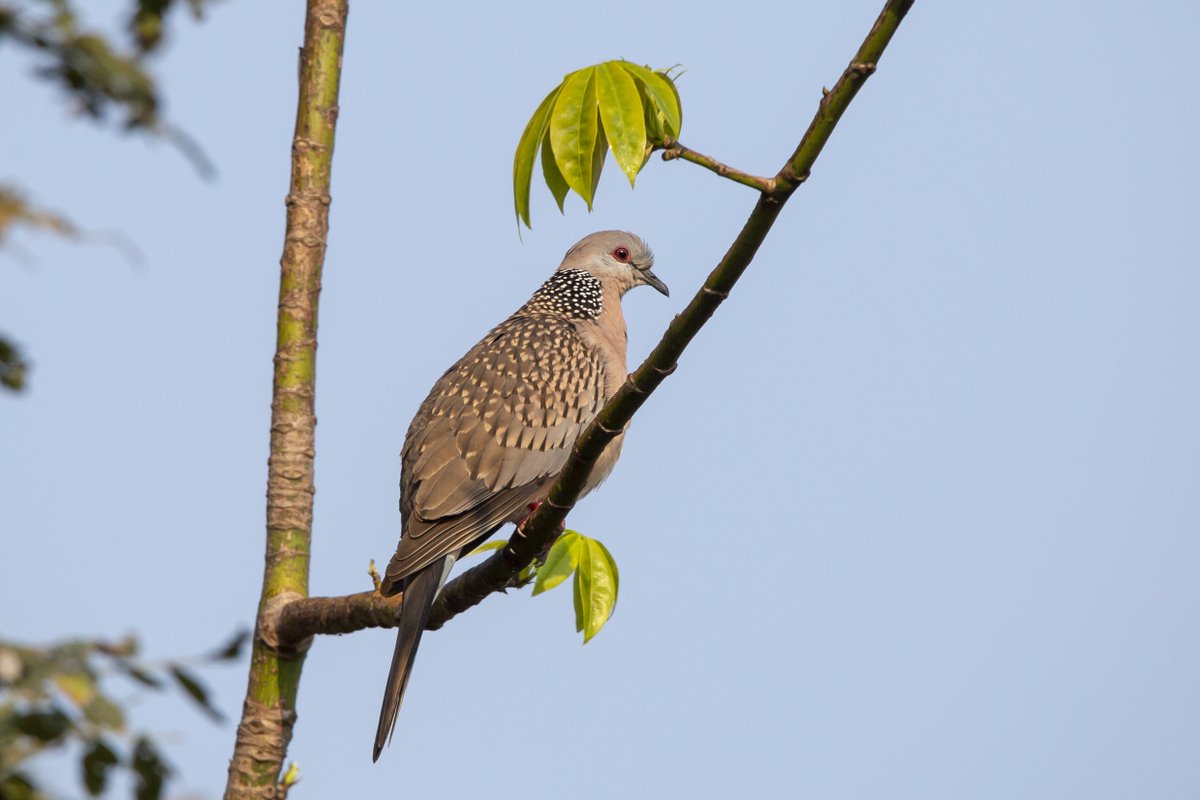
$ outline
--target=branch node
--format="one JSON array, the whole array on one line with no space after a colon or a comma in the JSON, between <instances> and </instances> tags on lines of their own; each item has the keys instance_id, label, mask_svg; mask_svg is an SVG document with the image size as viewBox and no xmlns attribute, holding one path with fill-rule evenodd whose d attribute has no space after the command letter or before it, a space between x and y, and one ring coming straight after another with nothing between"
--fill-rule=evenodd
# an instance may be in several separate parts
<instances>
[{"instance_id":1,"label":"branch node","mask_svg":"<svg viewBox=\"0 0 1200 800\"><path fill-rule=\"evenodd\" d=\"M269 598L265 604L260 616L257 634L259 639L270 648L281 655L291 656L308 651L313 641L313 637L309 636L297 642L284 645L279 635L279 626L284 609L293 602L304 599L303 595L292 591L284 591Z\"/></svg>"},{"instance_id":2,"label":"branch node","mask_svg":"<svg viewBox=\"0 0 1200 800\"><path fill-rule=\"evenodd\" d=\"M637 385L634 379L634 373L629 373L626 383L630 388L631 391L641 395L648 395L649 391L643 389Z\"/></svg>"},{"instance_id":3,"label":"branch node","mask_svg":"<svg viewBox=\"0 0 1200 800\"><path fill-rule=\"evenodd\" d=\"M852 62L849 68L852 71L862 76L867 77L873 74L877 70L877 65L872 62Z\"/></svg>"},{"instance_id":4,"label":"branch node","mask_svg":"<svg viewBox=\"0 0 1200 800\"><path fill-rule=\"evenodd\" d=\"M621 429L612 429L603 424L598 418L595 423L599 429L610 436L616 436L623 432Z\"/></svg>"},{"instance_id":5,"label":"branch node","mask_svg":"<svg viewBox=\"0 0 1200 800\"><path fill-rule=\"evenodd\" d=\"M707 285L702 287L702 292L709 295L714 296L723 301L729 297L729 292L710 288Z\"/></svg>"},{"instance_id":6,"label":"branch node","mask_svg":"<svg viewBox=\"0 0 1200 800\"><path fill-rule=\"evenodd\" d=\"M568 512L573 509L574 505L573 502L566 505L562 505L553 501L553 499L548 496L544 502L546 505L564 512Z\"/></svg>"}]
</instances>

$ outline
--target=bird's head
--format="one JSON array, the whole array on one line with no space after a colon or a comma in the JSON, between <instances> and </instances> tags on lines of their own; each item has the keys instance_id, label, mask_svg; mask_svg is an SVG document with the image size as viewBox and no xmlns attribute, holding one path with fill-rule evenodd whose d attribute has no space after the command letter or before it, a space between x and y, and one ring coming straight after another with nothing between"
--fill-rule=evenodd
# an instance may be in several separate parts
<instances>
[{"instance_id":1,"label":"bird's head","mask_svg":"<svg viewBox=\"0 0 1200 800\"><path fill-rule=\"evenodd\" d=\"M583 238L568 250L558 270L576 269L585 270L607 285L614 286L621 295L635 286L648 285L669 296L668 286L652 272L654 255L644 240L630 232L610 230L593 233Z\"/></svg>"}]
</instances>

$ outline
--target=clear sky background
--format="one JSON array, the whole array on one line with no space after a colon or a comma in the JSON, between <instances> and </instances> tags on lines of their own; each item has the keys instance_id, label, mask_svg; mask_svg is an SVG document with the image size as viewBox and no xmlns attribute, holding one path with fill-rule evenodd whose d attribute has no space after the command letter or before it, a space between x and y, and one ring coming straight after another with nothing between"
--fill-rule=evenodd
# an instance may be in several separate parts
<instances>
[{"instance_id":1,"label":"clear sky background","mask_svg":"<svg viewBox=\"0 0 1200 800\"><path fill-rule=\"evenodd\" d=\"M620 606L602 634L581 648L567 591L494 597L424 641L391 749L373 766L369 753L394 634L378 630L316 641L306 664L292 755L303 771L294 798L353 796L447 797L1194 798L1200 795L1200 267L1196 253L1200 175L1195 3L918 3L737 289L635 421L617 471L568 521L608 545L622 569ZM179 18L159 63L170 118L202 144L220 172L206 183L174 148L81 122L9 47L0 52L0 174L94 231L119 231L145 254L135 267L116 248L23 234L14 241L36 264L0 251L0 325L34 360L26 393L0 395L0 632L27 641L137 631L152 656L201 652L252 620L260 586L274 315L303 14L299 3L220 3L201 25ZM687 163L651 161L632 191L610 162L591 215L574 196L560 217L545 186L534 183L533 230L518 239L511 203L511 154L530 112L566 71L609 58L683 67L684 143L752 173L775 172L869 29L882 0L712 6L355 3L349 22L320 329L313 593L337 594L368 589L367 561L388 559L398 536L398 454L409 418L439 373L529 295L579 237L598 228L630 228L651 242L670 300L644 288L627 297L631 364L638 363L724 251L754 203L753 193ZM141 697L133 724L168 736L175 797L219 797L245 685L245 662L204 671L229 722L215 726L177 697ZM127 2L88 3L91 24L115 27ZM46 765L44 778L75 795L76 776Z\"/></svg>"}]
</instances>

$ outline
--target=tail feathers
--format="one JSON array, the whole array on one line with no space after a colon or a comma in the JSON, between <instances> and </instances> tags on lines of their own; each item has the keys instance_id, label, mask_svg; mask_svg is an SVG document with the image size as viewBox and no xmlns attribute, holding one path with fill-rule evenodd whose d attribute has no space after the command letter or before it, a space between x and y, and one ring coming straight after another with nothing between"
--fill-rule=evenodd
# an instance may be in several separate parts
<instances>
[{"instance_id":1,"label":"tail feathers","mask_svg":"<svg viewBox=\"0 0 1200 800\"><path fill-rule=\"evenodd\" d=\"M456 559L452 554L430 564L409 578L403 594L398 625L397 640L385 690L373 751L373 761L377 761L384 746L390 739L422 634L426 625L431 607Z\"/></svg>"}]
</instances>

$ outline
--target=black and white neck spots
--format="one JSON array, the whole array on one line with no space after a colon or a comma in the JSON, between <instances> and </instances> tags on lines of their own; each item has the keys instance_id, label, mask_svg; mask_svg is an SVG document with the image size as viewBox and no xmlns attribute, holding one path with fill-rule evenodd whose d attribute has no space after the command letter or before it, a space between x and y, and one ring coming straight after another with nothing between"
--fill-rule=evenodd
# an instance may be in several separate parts
<instances>
[{"instance_id":1,"label":"black and white neck spots","mask_svg":"<svg viewBox=\"0 0 1200 800\"><path fill-rule=\"evenodd\" d=\"M528 310L536 312L559 314L572 319L595 319L600 316L602 309L602 289L600 280L584 269L559 269L536 291L526 306Z\"/></svg>"}]
</instances>

